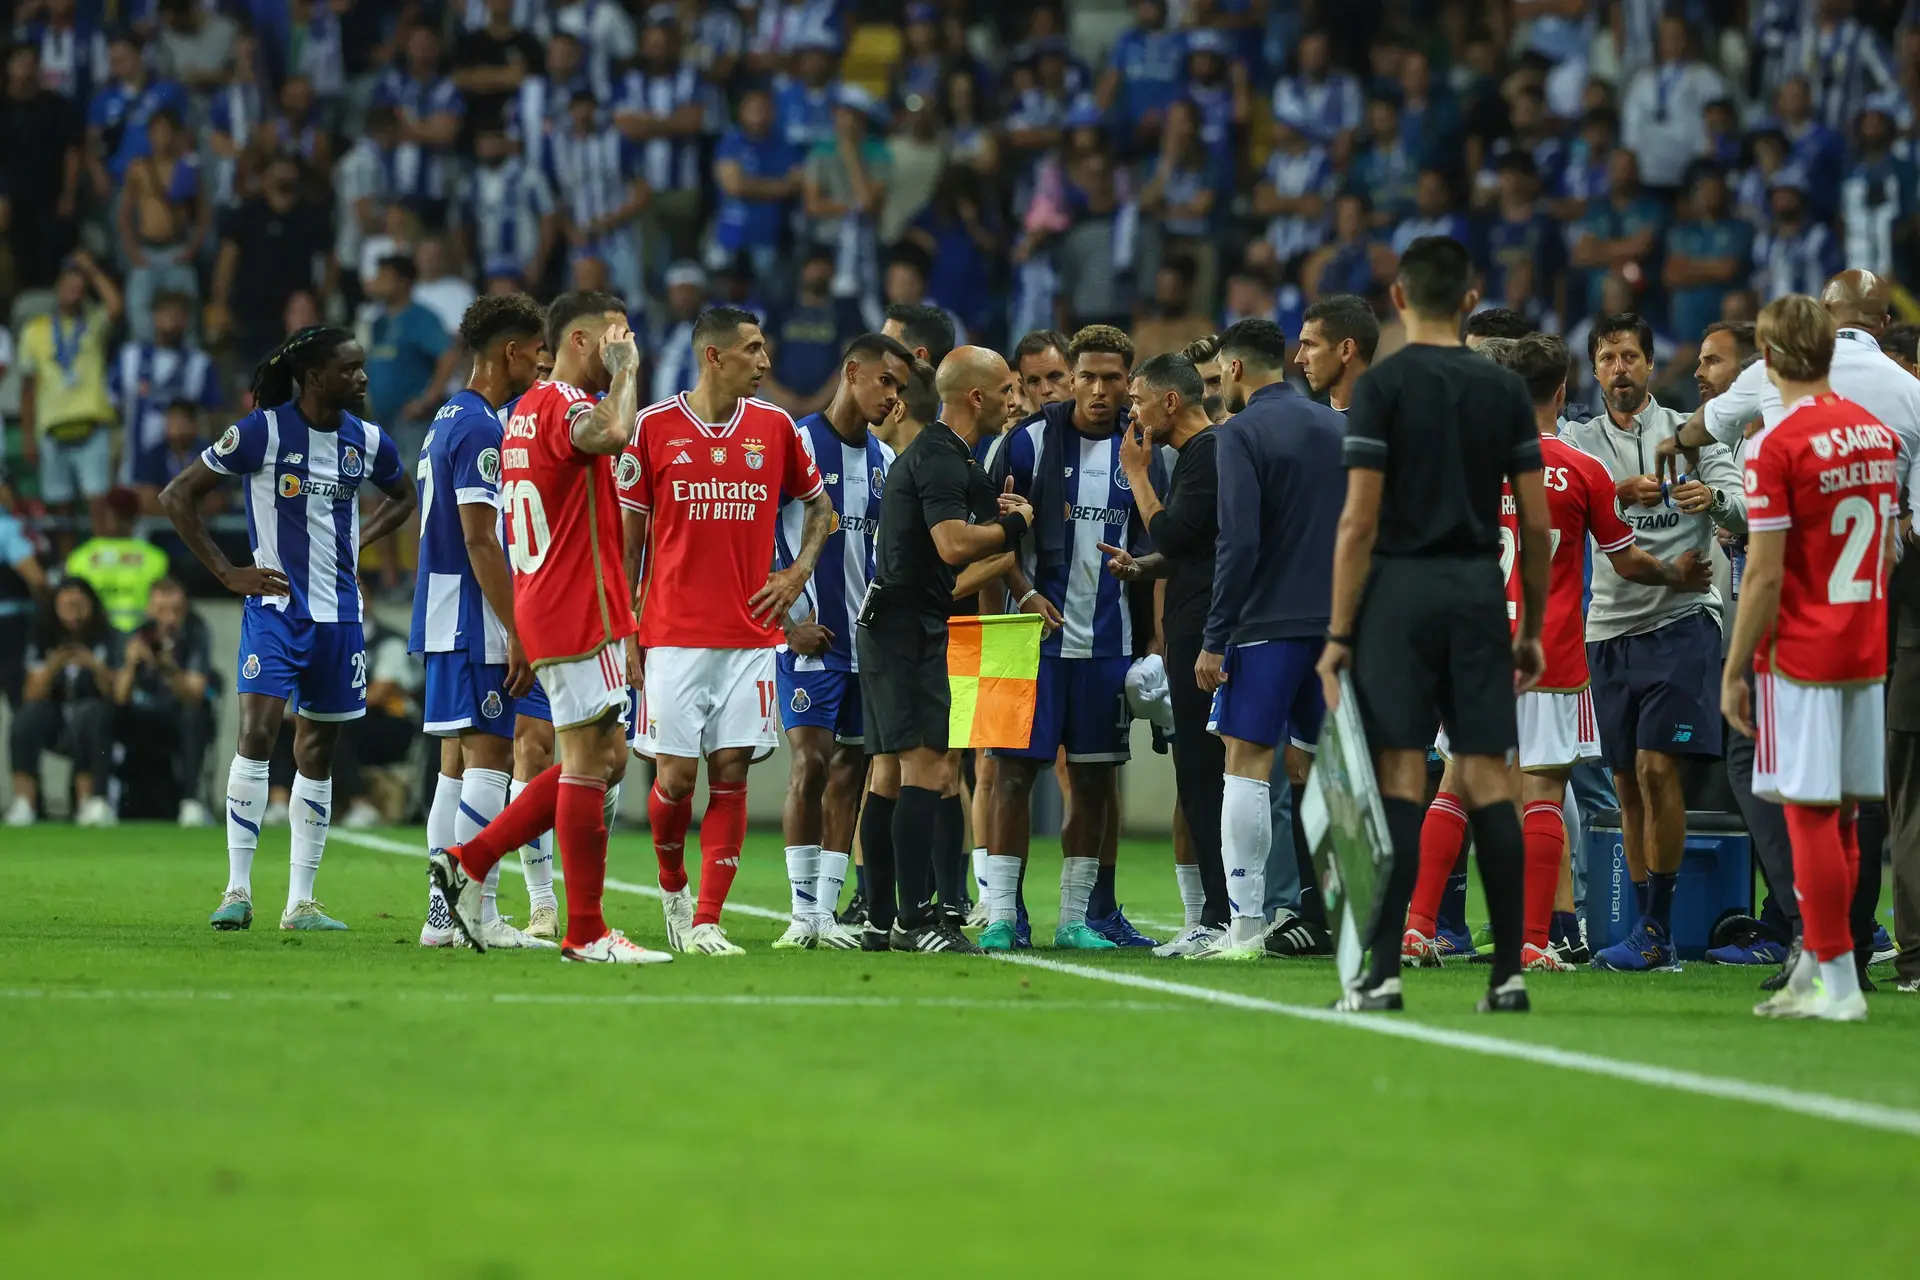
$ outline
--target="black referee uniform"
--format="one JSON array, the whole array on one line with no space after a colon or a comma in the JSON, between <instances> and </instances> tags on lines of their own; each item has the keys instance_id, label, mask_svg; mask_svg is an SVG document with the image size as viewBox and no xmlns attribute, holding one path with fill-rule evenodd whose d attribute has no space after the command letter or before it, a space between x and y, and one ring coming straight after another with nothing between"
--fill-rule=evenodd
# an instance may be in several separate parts
<instances>
[{"instance_id":1,"label":"black referee uniform","mask_svg":"<svg viewBox=\"0 0 1920 1280\"><path fill-rule=\"evenodd\" d=\"M1453 755L1505 756L1518 746L1514 673L1502 555L1503 484L1509 476L1542 469L1541 450L1528 392L1517 375L1462 347L1408 345L1357 382L1343 451L1347 468L1379 470L1384 478L1372 563L1353 624L1352 678L1372 752L1428 750L1444 725ZM1513 803L1484 805L1469 815L1496 936L1494 986L1519 973L1525 848ZM1371 943L1370 989L1399 974L1401 933L1417 876L1423 807L1413 801L1382 796L1394 856Z\"/></svg>"},{"instance_id":2,"label":"black referee uniform","mask_svg":"<svg viewBox=\"0 0 1920 1280\"><path fill-rule=\"evenodd\" d=\"M992 523L999 507L992 483L961 436L942 422L930 423L890 468L882 501L875 574L857 623L855 637L867 751L877 754L896 754L918 748L947 752L951 697L947 666L948 619L959 570L941 558L931 531L942 522ZM924 815L909 812L911 787L903 787L898 814L900 837L892 840L892 862L878 843L863 840L868 884L870 929L924 930L934 923L927 887L932 886L943 904L959 903L966 895L964 856L936 857L936 847L959 849L963 835L958 800Z\"/></svg>"}]
</instances>

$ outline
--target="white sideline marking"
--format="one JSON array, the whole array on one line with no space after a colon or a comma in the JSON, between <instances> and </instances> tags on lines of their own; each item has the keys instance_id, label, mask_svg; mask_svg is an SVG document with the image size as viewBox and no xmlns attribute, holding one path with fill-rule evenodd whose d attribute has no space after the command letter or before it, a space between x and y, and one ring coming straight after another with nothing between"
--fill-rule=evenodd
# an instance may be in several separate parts
<instances>
[{"instance_id":1,"label":"white sideline marking","mask_svg":"<svg viewBox=\"0 0 1920 1280\"><path fill-rule=\"evenodd\" d=\"M424 848L381 837L334 829L328 838L382 852L425 859L428 853ZM725 910L743 915L784 922L792 918L790 912L769 910L729 899ZM623 891L658 900L664 896L659 887L639 884L608 878L605 882L606 889ZM525 875L517 857L511 854L499 864L517 874ZM556 853L555 882L564 883Z\"/></svg>"},{"instance_id":2,"label":"white sideline marking","mask_svg":"<svg viewBox=\"0 0 1920 1280\"><path fill-rule=\"evenodd\" d=\"M1030 956L1004 955L995 958L1009 964L1039 969L1251 1011L1273 1014L1475 1053L1624 1080L1660 1089L1741 1102L1908 1136L1920 1137L1920 1112L1810 1092L1612 1058L1514 1040L1435 1027L1389 1015L1340 1014L1329 1009L1285 1003L1237 993L1147 977L1123 971L1098 969Z\"/></svg>"},{"instance_id":3,"label":"white sideline marking","mask_svg":"<svg viewBox=\"0 0 1920 1280\"><path fill-rule=\"evenodd\" d=\"M1126 971L1083 966L1034 956L998 955L1001 962L1244 1010L1289 1017L1479 1054L1633 1082L1653 1088L1735 1101L1912 1137L1920 1137L1920 1112L1811 1092L1613 1058L1498 1037L1439 1028L1391 1015L1355 1015L1144 976ZM331 837L381 851L425 858L425 850L378 837L336 830ZM727 909L774 920L788 920L789 914L730 902ZM609 879L606 887L658 898L659 889ZM518 872L518 863L511 859L502 864Z\"/></svg>"},{"instance_id":4,"label":"white sideline marking","mask_svg":"<svg viewBox=\"0 0 1920 1280\"><path fill-rule=\"evenodd\" d=\"M361 1003L384 999L438 1003L634 1006L678 1005L693 1006L968 1009L990 1010L1188 1012L1190 1007L1179 1003L1129 1000L1103 1001L1031 999L986 999L727 994L669 994L477 993L457 991L325 991L119 990L68 988L0 988L0 1000L223 1002L257 1001L288 1002Z\"/></svg>"}]
</instances>

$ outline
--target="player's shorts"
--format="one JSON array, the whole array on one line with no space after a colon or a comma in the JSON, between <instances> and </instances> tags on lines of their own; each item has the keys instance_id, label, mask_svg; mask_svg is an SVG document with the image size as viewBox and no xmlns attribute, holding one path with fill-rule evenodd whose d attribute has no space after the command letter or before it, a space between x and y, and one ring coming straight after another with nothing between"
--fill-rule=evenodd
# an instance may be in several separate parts
<instances>
[{"instance_id":1,"label":"player's shorts","mask_svg":"<svg viewBox=\"0 0 1920 1280\"><path fill-rule=\"evenodd\" d=\"M801 728L824 728L832 731L835 741L844 745L860 745L864 738L864 722L858 674L849 671L833 670L796 670L796 656L789 651L777 652L775 678L781 725L786 731Z\"/></svg>"},{"instance_id":2,"label":"player's shorts","mask_svg":"<svg viewBox=\"0 0 1920 1280\"><path fill-rule=\"evenodd\" d=\"M1769 673L1756 673L1754 699L1757 735L1754 759L1753 794L1780 804L1837 805L1843 798L1878 799L1885 795L1885 696L1882 682L1847 686L1797 684Z\"/></svg>"},{"instance_id":3,"label":"player's shorts","mask_svg":"<svg viewBox=\"0 0 1920 1280\"><path fill-rule=\"evenodd\" d=\"M774 650L657 647L646 650L645 678L637 704L633 751L650 759L663 755L698 760L725 749L751 748L755 762L765 758L775 749L774 703L776 695Z\"/></svg>"},{"instance_id":4,"label":"player's shorts","mask_svg":"<svg viewBox=\"0 0 1920 1280\"><path fill-rule=\"evenodd\" d=\"M527 693L515 700L515 716L544 721L551 723L552 713L548 698L540 679L536 677Z\"/></svg>"},{"instance_id":5,"label":"player's shorts","mask_svg":"<svg viewBox=\"0 0 1920 1280\"><path fill-rule=\"evenodd\" d=\"M1600 748L1590 689L1578 693L1532 692L1521 695L1517 702L1518 760L1522 771L1545 771L1571 768L1576 763L1599 758ZM1452 759L1451 746L1443 729L1436 742L1435 753L1444 759Z\"/></svg>"},{"instance_id":6,"label":"player's shorts","mask_svg":"<svg viewBox=\"0 0 1920 1280\"><path fill-rule=\"evenodd\" d=\"M516 700L507 693L507 665L475 662L466 651L432 652L425 654L424 733L433 736L455 736L464 731L476 730L511 739L516 711Z\"/></svg>"},{"instance_id":7,"label":"player's shorts","mask_svg":"<svg viewBox=\"0 0 1920 1280\"><path fill-rule=\"evenodd\" d=\"M1228 646L1222 662L1227 681L1216 690L1208 720L1209 732L1273 748L1286 742L1310 752L1315 750L1325 712L1324 698L1316 668L1325 640L1280 639Z\"/></svg>"},{"instance_id":8,"label":"player's shorts","mask_svg":"<svg viewBox=\"0 0 1920 1280\"><path fill-rule=\"evenodd\" d=\"M1365 586L1354 626L1353 682L1368 740L1373 750L1429 751L1443 725L1454 749L1461 754L1504 757L1517 746L1517 730L1511 649L1504 584L1498 562L1491 557L1378 558Z\"/></svg>"},{"instance_id":9,"label":"player's shorts","mask_svg":"<svg viewBox=\"0 0 1920 1280\"><path fill-rule=\"evenodd\" d=\"M1039 660L1035 711L1029 745L1026 749L994 749L994 755L1052 762L1063 745L1069 763L1123 763L1130 758L1129 732L1132 716L1125 695L1125 679L1133 660L1127 657L1097 658L1069 658L1043 654Z\"/></svg>"},{"instance_id":10,"label":"player's shorts","mask_svg":"<svg viewBox=\"0 0 1920 1280\"><path fill-rule=\"evenodd\" d=\"M856 625L855 642L860 668L859 679L866 751L880 756L922 748L946 752L950 736L951 694L947 662L948 631L945 618L882 609L872 623Z\"/></svg>"},{"instance_id":11,"label":"player's shorts","mask_svg":"<svg viewBox=\"0 0 1920 1280\"><path fill-rule=\"evenodd\" d=\"M550 717L556 731L578 727L598 721L609 708L618 708L624 715L629 705L624 646L616 643L605 646L596 655L573 661L547 664L539 667L539 676L549 699Z\"/></svg>"},{"instance_id":12,"label":"player's shorts","mask_svg":"<svg viewBox=\"0 0 1920 1280\"><path fill-rule=\"evenodd\" d=\"M1722 752L1720 697L1722 643L1720 629L1705 610L1679 618L1649 632L1591 642L1587 645L1593 700L1605 764L1616 771L1634 769L1639 749L1675 756L1718 759Z\"/></svg>"},{"instance_id":13,"label":"player's shorts","mask_svg":"<svg viewBox=\"0 0 1920 1280\"><path fill-rule=\"evenodd\" d=\"M361 622L319 622L287 616L283 611L250 604L244 608L238 655L237 692L290 700L294 713L312 721L335 722L362 718L366 712L367 660Z\"/></svg>"}]
</instances>

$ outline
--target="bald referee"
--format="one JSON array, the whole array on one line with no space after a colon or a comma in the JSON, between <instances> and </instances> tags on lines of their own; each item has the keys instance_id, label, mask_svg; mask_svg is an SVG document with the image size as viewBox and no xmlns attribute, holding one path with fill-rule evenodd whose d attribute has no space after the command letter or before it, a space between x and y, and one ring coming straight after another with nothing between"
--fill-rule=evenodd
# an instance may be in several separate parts
<instances>
[{"instance_id":1,"label":"bald referee","mask_svg":"<svg viewBox=\"0 0 1920 1280\"><path fill-rule=\"evenodd\" d=\"M1376 769L1391 857L1371 922L1369 970L1334 1006L1348 1013L1402 1009L1399 940L1418 871L1428 752L1441 726L1448 734L1475 844L1495 940L1490 989L1478 1006L1484 1012L1526 1012L1529 1003L1521 971L1524 847L1507 761L1517 745L1516 694L1539 678L1544 662L1540 637L1549 577L1549 530L1539 439L1528 392L1518 376L1466 350L1459 336L1459 321L1475 302L1468 251L1449 237L1414 239L1401 258L1391 293L1409 344L1361 377L1347 418L1344 452L1349 481L1334 553L1331 625L1319 668L1330 708L1338 704L1338 673L1349 666ZM1518 517L1517 559L1523 590L1520 629L1510 637L1502 548L1503 482L1510 482Z\"/></svg>"}]
</instances>

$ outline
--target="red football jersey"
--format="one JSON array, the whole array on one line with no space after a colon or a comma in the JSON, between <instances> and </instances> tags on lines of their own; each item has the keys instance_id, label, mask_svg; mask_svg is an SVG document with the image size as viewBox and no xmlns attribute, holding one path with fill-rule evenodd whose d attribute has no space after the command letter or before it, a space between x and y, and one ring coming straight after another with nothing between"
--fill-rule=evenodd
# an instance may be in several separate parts
<instances>
[{"instance_id":1,"label":"red football jersey","mask_svg":"<svg viewBox=\"0 0 1920 1280\"><path fill-rule=\"evenodd\" d=\"M572 423L595 406L594 397L567 384L545 380L521 396L505 428L501 458L501 496L507 533L507 549L514 576L515 611L519 637L530 662L538 664L584 659L632 634L636 628L623 560L623 538L613 457L583 453L571 442Z\"/></svg>"},{"instance_id":2,"label":"red football jersey","mask_svg":"<svg viewBox=\"0 0 1920 1280\"><path fill-rule=\"evenodd\" d=\"M620 501L625 507L650 515L647 557L641 588L640 645L738 650L769 647L782 643L781 619L762 626L749 613L748 601L764 585L773 564L775 535L782 495L804 501L822 492L822 479L791 418L782 408L756 399L742 399L728 423L702 423L683 394L643 409L620 467Z\"/></svg>"},{"instance_id":3,"label":"red football jersey","mask_svg":"<svg viewBox=\"0 0 1920 1280\"><path fill-rule=\"evenodd\" d=\"M1887 670L1886 551L1888 532L1897 517L1896 436L1862 406L1833 394L1800 399L1777 424L1758 433L1748 444L1745 479L1750 530L1787 533L1779 616L1756 650L1755 669L1806 684L1850 684L1884 679Z\"/></svg>"}]
</instances>

